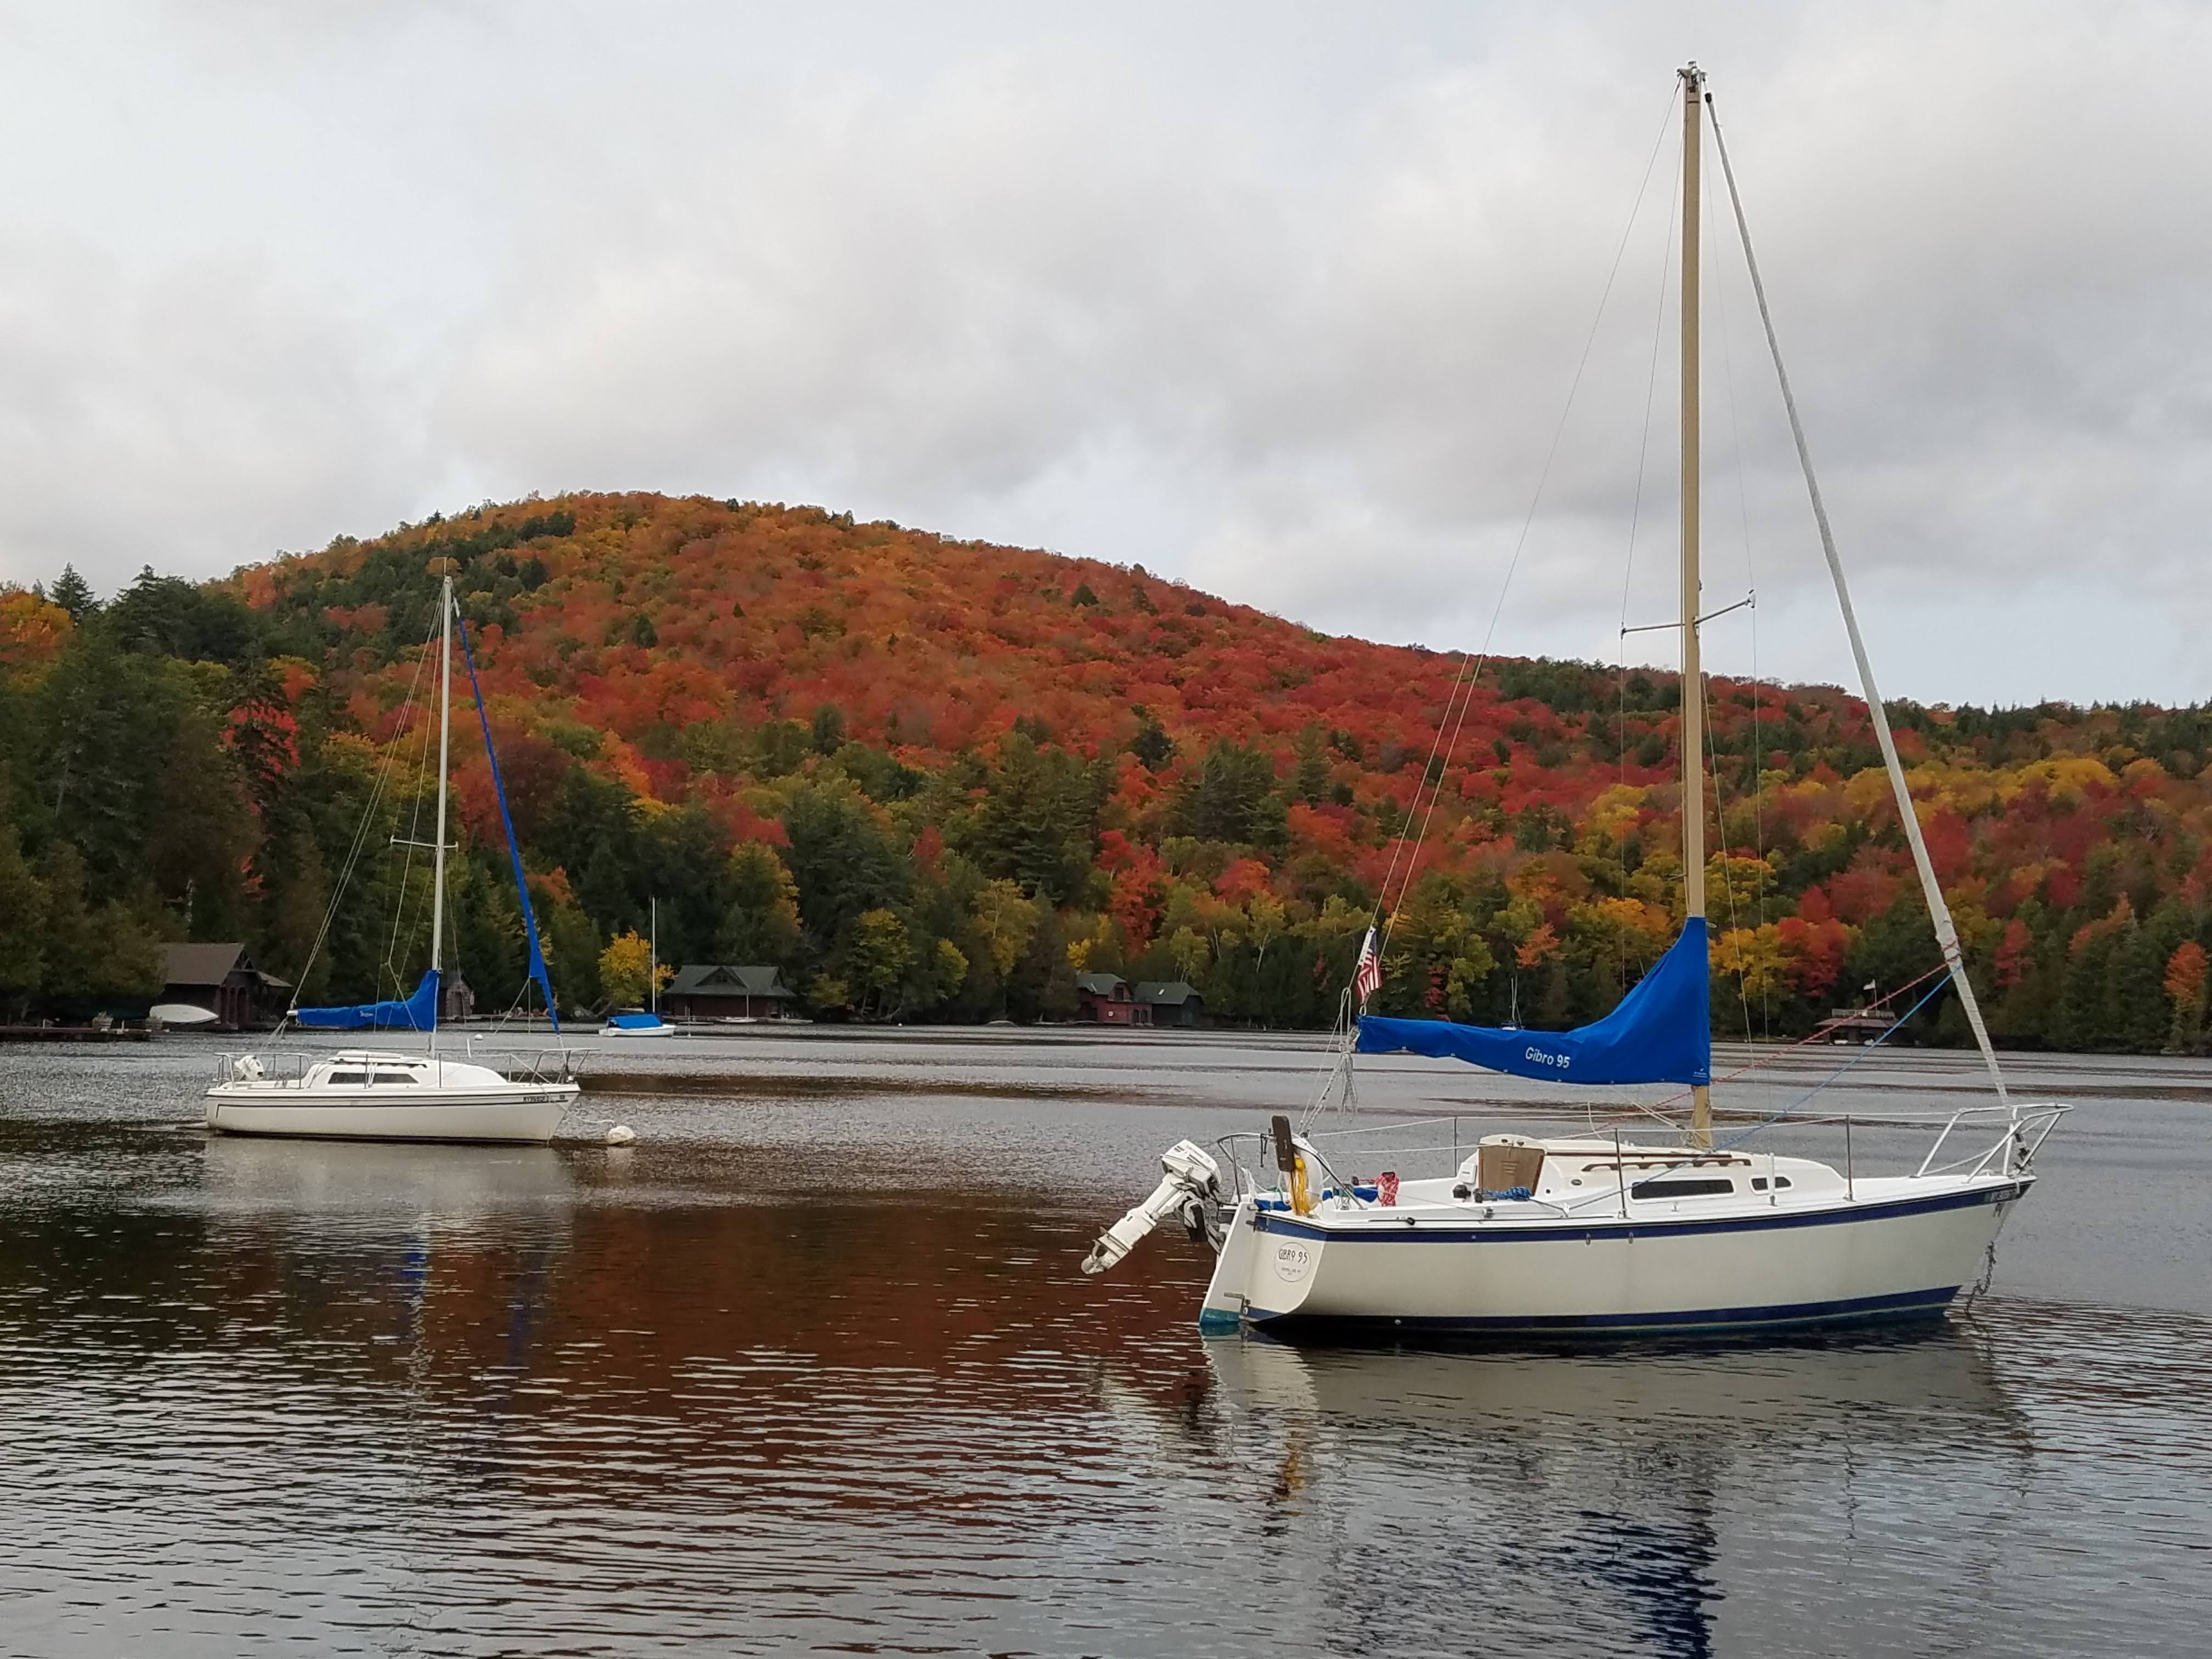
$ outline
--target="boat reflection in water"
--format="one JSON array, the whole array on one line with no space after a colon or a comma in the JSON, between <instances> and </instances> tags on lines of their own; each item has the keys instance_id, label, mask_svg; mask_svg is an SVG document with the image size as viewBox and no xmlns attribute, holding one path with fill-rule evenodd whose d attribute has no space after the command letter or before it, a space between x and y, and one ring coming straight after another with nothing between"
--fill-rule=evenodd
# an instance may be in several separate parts
<instances>
[{"instance_id":1,"label":"boat reflection in water","mask_svg":"<svg viewBox=\"0 0 2212 1659\"><path fill-rule=\"evenodd\" d=\"M276 1236L245 1256L283 1262L289 1283L305 1268L338 1291L341 1305L324 1310L318 1334L398 1345L420 1364L439 1348L453 1348L512 1378L524 1372L545 1311L552 1271L573 1233L577 1184L563 1156L544 1146L462 1146L210 1136L204 1150L204 1197L210 1220L258 1235L273 1224Z\"/></svg>"},{"instance_id":2,"label":"boat reflection in water","mask_svg":"<svg viewBox=\"0 0 2212 1659\"><path fill-rule=\"evenodd\" d=\"M1787 1587L1807 1573L1898 1571L1894 1613L1860 1607L1853 1639L1912 1651L1932 1607L1904 1560L1961 1498L2005 1508L2033 1452L1982 1346L1957 1328L1937 1328L1850 1340L1640 1347L1603 1354L1302 1348L1255 1334L1205 1341L1206 1396L1170 1425L1133 1388L1104 1390L1133 1419L1150 1415L1161 1452L1195 1441L1206 1457L1273 1476L1269 1533L1279 1560L1299 1562L1297 1618L1325 1645L1392 1639L1422 1652L1500 1630L1549 1650L1700 1655L1714 1650L1724 1600L1729 1632L1767 1631L1773 1651L1826 1650L1817 1614ZM1949 1537L1942 1549L1952 1585L2000 1573L2002 1528L1987 1528L1985 1544Z\"/></svg>"},{"instance_id":3,"label":"boat reflection in water","mask_svg":"<svg viewBox=\"0 0 2212 1659\"><path fill-rule=\"evenodd\" d=\"M2002 1419L2007 1409L1986 1356L1970 1334L1946 1323L1855 1340L1778 1342L1771 1337L1725 1345L1708 1338L1613 1351L1505 1352L1492 1350L1309 1348L1255 1335L1204 1341L1206 1362L1224 1402L1251 1409L1307 1412L1468 1432L1537 1419L1589 1419L1616 1439L1625 1425L1647 1421L1678 1438L1705 1421L1773 1432L1797 1421L1831 1432L1835 1413L1856 1412L1893 1432L1936 1419Z\"/></svg>"},{"instance_id":4,"label":"boat reflection in water","mask_svg":"<svg viewBox=\"0 0 2212 1659\"><path fill-rule=\"evenodd\" d=\"M536 1216L569 1218L575 1200L575 1182L562 1154L541 1146L442 1146L401 1142L275 1139L210 1136L204 1151L207 1208L213 1217L283 1216L319 1233L385 1220L408 1219L438 1227L472 1227L490 1219Z\"/></svg>"}]
</instances>

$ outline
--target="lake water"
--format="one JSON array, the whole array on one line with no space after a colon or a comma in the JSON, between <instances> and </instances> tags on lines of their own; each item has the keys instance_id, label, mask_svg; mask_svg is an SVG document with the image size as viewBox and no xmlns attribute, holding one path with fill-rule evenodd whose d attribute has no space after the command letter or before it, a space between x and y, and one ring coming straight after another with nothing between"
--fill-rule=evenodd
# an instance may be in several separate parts
<instances>
[{"instance_id":1,"label":"lake water","mask_svg":"<svg viewBox=\"0 0 2212 1659\"><path fill-rule=\"evenodd\" d=\"M2212 1063L2128 1059L2022 1065L2022 1086L2076 1103L2003 1240L1995 1283L1968 1316L1910 1335L1554 1352L1316 1352L1195 1334L1204 1248L1164 1233L1102 1280L1076 1270L1092 1237L1151 1186L1165 1145L1247 1128L1312 1095L1320 1054L1310 1040L1004 1031L871 1036L755 1031L602 1054L577 1121L634 1126L634 1148L447 1149L210 1139L194 1124L215 1042L0 1052L0 1651L32 1654L836 1652L965 1654L2122 1654L2206 1651L2212 1588ZM1856 1058L1816 1106L1868 1115L1973 1103L1969 1058L1802 1051L1720 1094L1753 1115L1778 1111ZM1363 1073L1362 1108L1377 1115L1462 1113L1468 1139L1542 1109L1534 1085L1395 1060ZM1862 1169L1902 1151L1900 1132L1856 1127ZM1839 1153L1837 1131L1793 1129L1774 1143Z\"/></svg>"}]
</instances>

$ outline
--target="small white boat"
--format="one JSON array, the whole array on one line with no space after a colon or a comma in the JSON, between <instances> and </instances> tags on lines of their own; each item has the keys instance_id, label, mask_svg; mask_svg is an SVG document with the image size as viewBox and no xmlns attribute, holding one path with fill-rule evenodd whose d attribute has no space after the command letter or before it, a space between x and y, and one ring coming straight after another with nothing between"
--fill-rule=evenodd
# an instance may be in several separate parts
<instances>
[{"instance_id":1,"label":"small white boat","mask_svg":"<svg viewBox=\"0 0 2212 1659\"><path fill-rule=\"evenodd\" d=\"M611 1014L599 1029L599 1036L612 1037L661 1037L673 1035L675 1028L661 1019L656 1013L635 1012Z\"/></svg>"},{"instance_id":2,"label":"small white boat","mask_svg":"<svg viewBox=\"0 0 2212 1659\"><path fill-rule=\"evenodd\" d=\"M206 1093L209 1127L234 1134L426 1141L544 1143L550 1139L580 1091L561 1053L509 1056L504 1070L471 1060L352 1048L325 1056L294 1055L283 1075L272 1075L269 1064L255 1055L239 1060Z\"/></svg>"},{"instance_id":3,"label":"small white boat","mask_svg":"<svg viewBox=\"0 0 2212 1659\"><path fill-rule=\"evenodd\" d=\"M290 1008L286 1021L307 1029L338 1030L406 1030L427 1037L425 1054L351 1048L331 1054L292 1050L225 1058L204 1097L206 1122L210 1130L234 1134L420 1141L538 1143L549 1142L579 1091L566 1049L538 1049L503 1056L501 1067L484 1063L493 1056L472 1052L459 1060L437 1052L444 928L453 641L457 613L449 575L441 589L438 771L428 967L412 995L347 1006ZM525 931L529 978L543 993L554 1031L560 1032L557 1013L479 688L475 701L507 843ZM476 676L464 628L462 643L473 688Z\"/></svg>"},{"instance_id":4,"label":"small white boat","mask_svg":"<svg viewBox=\"0 0 2212 1659\"><path fill-rule=\"evenodd\" d=\"M1169 1150L1155 1191L1102 1236L1082 1266L1091 1274L1109 1269L1160 1222L1176 1217L1218 1253L1200 1311L1201 1329L1625 1334L1832 1323L1937 1315L1991 1268L1998 1230L2033 1184L2032 1159L2067 1108L2013 1101L1988 1036L1869 661L1773 332L1747 229L1743 247L1863 694L1942 956L1936 989L1952 988L1994 1082L1997 1104L1952 1113L1917 1170L1881 1178L1859 1176L1846 1148L1844 1168L1714 1144L1703 686L1699 648L1698 270L1705 78L1694 64L1682 70L1682 519L1680 551L1681 792L1681 933L1604 1018L1565 1033L1369 1015L1389 940L1370 927L1346 1000L1339 1100L1349 1100L1354 1054L1408 1053L1583 1088L1661 1083L1684 1085L1691 1105L1681 1144L1492 1136L1446 1177L1363 1181L1350 1160L1376 1168L1374 1140L1342 1141L1275 1116L1269 1134L1228 1137L1218 1158L1188 1140ZM1463 675L1446 707L1435 780L1449 775L1454 706L1473 689ZM1968 1145L1941 1163L1955 1134Z\"/></svg>"},{"instance_id":5,"label":"small white boat","mask_svg":"<svg viewBox=\"0 0 2212 1659\"><path fill-rule=\"evenodd\" d=\"M216 1024L220 1017L212 1010L190 1004L163 1003L153 1006L149 1011L148 1018L168 1028L188 1029Z\"/></svg>"}]
</instances>

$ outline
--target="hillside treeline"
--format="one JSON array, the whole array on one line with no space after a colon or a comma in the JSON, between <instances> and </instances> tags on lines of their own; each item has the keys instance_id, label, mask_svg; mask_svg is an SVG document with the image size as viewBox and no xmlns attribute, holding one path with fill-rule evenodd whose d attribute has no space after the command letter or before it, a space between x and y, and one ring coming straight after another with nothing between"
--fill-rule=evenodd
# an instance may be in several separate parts
<instances>
[{"instance_id":1,"label":"hillside treeline","mask_svg":"<svg viewBox=\"0 0 2212 1659\"><path fill-rule=\"evenodd\" d=\"M577 1009L603 1003L602 958L658 904L664 961L777 963L818 1015L867 1020L1070 1018L1078 969L1192 982L1219 1019L1288 1027L1328 1023L1379 894L1394 901L1382 1007L1403 1014L1563 1027L1602 1014L1673 938L1680 912L1674 677L1544 660L1492 665L1448 753L1431 750L1456 659L1319 635L1127 567L968 543L803 508L628 495L488 507L196 585L151 572L103 600L70 574L0 599L0 1012L79 1014L151 994L162 939L240 939L311 1000L387 995L412 985L427 951L428 823L427 642L439 572L457 577L559 997ZM1893 709L1924 828L2001 1041L2078 1049L2195 1048L2203 1021L2212 721L2201 709ZM1935 951L1863 706L1838 690L1712 681L1714 1028L1721 1037L1802 1036L1870 982L1889 992L1935 966ZM460 854L450 878L450 957L495 1009L520 988L522 937L473 712L463 696L454 724ZM1939 997L1912 1035L1957 1041L1957 1011ZM1427 821L1417 856L1399 837L1417 803Z\"/></svg>"}]
</instances>

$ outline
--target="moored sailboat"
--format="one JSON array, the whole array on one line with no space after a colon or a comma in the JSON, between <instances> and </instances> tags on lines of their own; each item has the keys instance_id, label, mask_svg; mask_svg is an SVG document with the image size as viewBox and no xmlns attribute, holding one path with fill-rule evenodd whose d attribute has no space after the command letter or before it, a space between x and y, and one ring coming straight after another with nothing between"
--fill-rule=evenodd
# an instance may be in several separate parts
<instances>
[{"instance_id":1,"label":"moored sailboat","mask_svg":"<svg viewBox=\"0 0 2212 1659\"><path fill-rule=\"evenodd\" d=\"M657 898L650 903L647 982L647 1008L611 1012L599 1030L599 1036L631 1038L672 1036L674 1028L660 1018L657 1008L660 969L658 959Z\"/></svg>"},{"instance_id":2,"label":"moored sailboat","mask_svg":"<svg viewBox=\"0 0 2212 1659\"><path fill-rule=\"evenodd\" d=\"M1103 1273L1160 1222L1176 1216L1218 1252L1200 1316L1202 1328L1623 1334L1818 1324L1938 1314L1987 1269L2002 1221L2033 1184L2033 1155L2066 1108L2012 1099L1980 1014L1876 688L1780 355L1724 144L1713 131L1829 570L1948 977L1996 1085L1996 1103L1950 1113L1917 1170L1878 1178L1816 1161L1714 1145L1705 887L1704 690L1699 654L1699 351L1700 166L1709 96L1695 64L1682 70L1680 607L1683 927L1672 946L1607 1017L1571 1032L1543 1032L1384 1018L1364 1012L1382 975L1375 928L1363 947L1342 1063L1347 1079L1356 1054L1413 1054L1575 1086L1673 1083L1688 1090L1690 1118L1680 1142L1652 1145L1613 1134L1547 1139L1494 1134L1444 1177L1367 1182L1323 1152L1321 1136L1275 1116L1267 1133L1226 1137L1218 1157L1188 1140L1170 1150L1154 1193L1098 1239L1083 1268Z\"/></svg>"},{"instance_id":3,"label":"moored sailboat","mask_svg":"<svg viewBox=\"0 0 2212 1659\"><path fill-rule=\"evenodd\" d=\"M441 587L438 770L429 958L423 977L410 996L349 1006L290 1008L286 1020L305 1030L401 1030L423 1034L424 1054L368 1049L228 1057L205 1097L209 1128L228 1133L399 1140L543 1143L550 1139L579 1092L565 1050L540 1050L497 1057L471 1053L458 1060L439 1053L438 1038L443 958L453 641L458 615L449 575ZM560 1024L465 627L461 640L499 805L525 926L530 979L542 991L556 1036Z\"/></svg>"}]
</instances>

